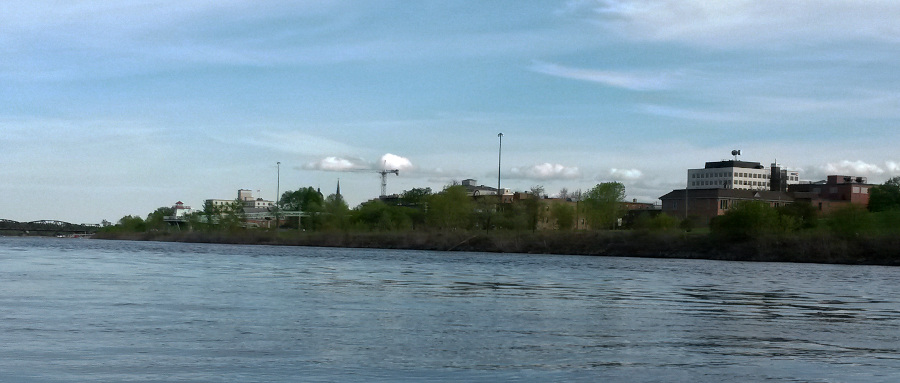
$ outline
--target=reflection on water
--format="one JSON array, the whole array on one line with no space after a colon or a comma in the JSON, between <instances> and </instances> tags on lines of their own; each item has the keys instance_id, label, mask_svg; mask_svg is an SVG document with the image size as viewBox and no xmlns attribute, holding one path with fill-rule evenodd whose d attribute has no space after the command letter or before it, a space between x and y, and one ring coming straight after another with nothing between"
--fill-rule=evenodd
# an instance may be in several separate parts
<instances>
[{"instance_id":1,"label":"reflection on water","mask_svg":"<svg viewBox=\"0 0 900 383\"><path fill-rule=\"evenodd\" d=\"M884 382L900 379L898 269L889 267L783 264L532 255L369 250L48 239L0 238L0 381L196 381L582 381L853 381Z\"/></svg>"}]
</instances>

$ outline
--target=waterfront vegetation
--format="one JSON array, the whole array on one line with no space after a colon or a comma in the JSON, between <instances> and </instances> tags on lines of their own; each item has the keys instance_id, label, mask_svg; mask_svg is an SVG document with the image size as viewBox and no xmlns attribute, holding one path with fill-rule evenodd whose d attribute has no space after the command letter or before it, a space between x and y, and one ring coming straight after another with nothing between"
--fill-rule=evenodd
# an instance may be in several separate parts
<instances>
[{"instance_id":1,"label":"waterfront vegetation","mask_svg":"<svg viewBox=\"0 0 900 383\"><path fill-rule=\"evenodd\" d=\"M249 224L239 200L225 207L206 205L203 210L189 215L181 225L168 224L163 218L174 213L172 208L161 207L146 217L127 216L98 233L98 238L121 238L153 240L321 246L370 247L409 249L572 254L803 262L900 264L900 176L872 188L869 206L849 204L828 214L822 214L810 204L801 202L776 207L760 202L748 201L736 204L724 215L714 218L707 227L695 227L694 222L648 211L634 214L623 209L624 187L618 183L602 183L583 193L572 193L575 204L542 200L543 187L533 187L527 198L511 203L499 204L496 195L471 199L461 185L451 185L436 193L427 188L409 190L393 201L371 200L351 209L339 194L323 196L311 187L283 193L278 205L283 210L304 212L307 216L280 219L277 231L274 222ZM577 224L584 221L586 229Z\"/></svg>"}]
</instances>

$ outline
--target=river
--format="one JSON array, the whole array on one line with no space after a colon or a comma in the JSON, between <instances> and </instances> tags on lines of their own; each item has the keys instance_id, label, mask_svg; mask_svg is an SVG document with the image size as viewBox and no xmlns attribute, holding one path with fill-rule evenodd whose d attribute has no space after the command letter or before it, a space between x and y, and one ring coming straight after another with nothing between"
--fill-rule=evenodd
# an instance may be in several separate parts
<instances>
[{"instance_id":1,"label":"river","mask_svg":"<svg viewBox=\"0 0 900 383\"><path fill-rule=\"evenodd\" d=\"M712 382L735 381L892 382L900 380L900 268L890 267L596 257L168 243L72 239L0 237L0 382L346 382L515 381Z\"/></svg>"}]
</instances>

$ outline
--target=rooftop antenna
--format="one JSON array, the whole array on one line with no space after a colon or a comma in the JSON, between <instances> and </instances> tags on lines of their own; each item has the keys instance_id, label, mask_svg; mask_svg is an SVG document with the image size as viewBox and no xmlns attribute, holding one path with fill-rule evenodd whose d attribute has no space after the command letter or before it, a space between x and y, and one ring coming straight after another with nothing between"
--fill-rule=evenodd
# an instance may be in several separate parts
<instances>
[{"instance_id":1,"label":"rooftop antenna","mask_svg":"<svg viewBox=\"0 0 900 383\"><path fill-rule=\"evenodd\" d=\"M737 161L737 156L741 155L741 150L732 150L731 153L734 157L734 160Z\"/></svg>"}]
</instances>

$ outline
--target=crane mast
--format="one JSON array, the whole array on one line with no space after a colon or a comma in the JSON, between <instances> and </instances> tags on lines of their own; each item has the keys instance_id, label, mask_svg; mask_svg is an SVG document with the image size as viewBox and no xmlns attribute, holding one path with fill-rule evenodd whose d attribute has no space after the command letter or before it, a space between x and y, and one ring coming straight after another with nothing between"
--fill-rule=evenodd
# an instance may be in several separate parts
<instances>
[{"instance_id":1,"label":"crane mast","mask_svg":"<svg viewBox=\"0 0 900 383\"><path fill-rule=\"evenodd\" d=\"M397 169L393 169L389 170L385 170L375 171L381 175L381 196L383 197L387 195L386 192L387 183L386 178L387 180L387 174L391 174L392 173L399 176L399 170Z\"/></svg>"}]
</instances>

